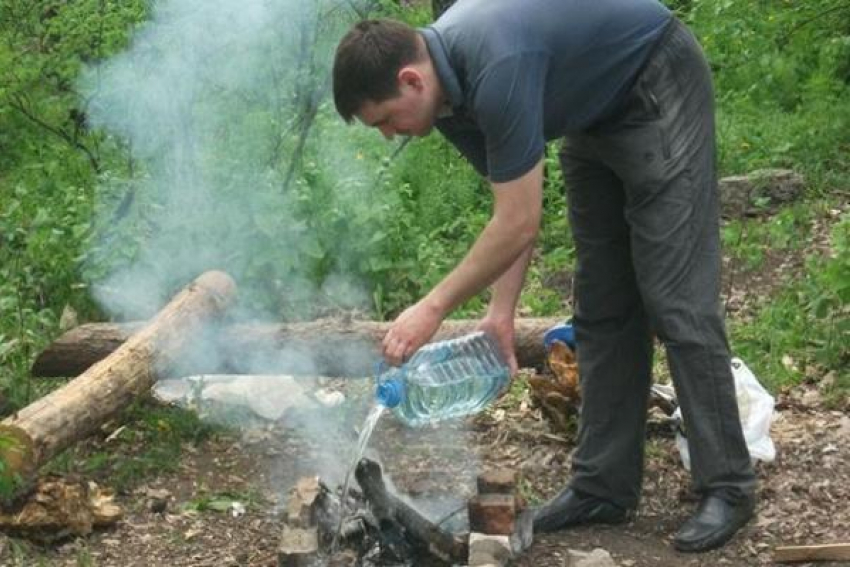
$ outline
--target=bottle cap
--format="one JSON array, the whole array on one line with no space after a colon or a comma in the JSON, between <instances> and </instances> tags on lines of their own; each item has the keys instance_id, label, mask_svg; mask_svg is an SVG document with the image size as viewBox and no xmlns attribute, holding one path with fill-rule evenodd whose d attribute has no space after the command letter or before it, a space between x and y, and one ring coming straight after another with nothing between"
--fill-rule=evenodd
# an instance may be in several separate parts
<instances>
[{"instance_id":1,"label":"bottle cap","mask_svg":"<svg viewBox=\"0 0 850 567\"><path fill-rule=\"evenodd\" d=\"M400 403L404 395L404 383L398 379L389 379L378 384L376 389L375 398L378 403L388 408L394 408Z\"/></svg>"},{"instance_id":2,"label":"bottle cap","mask_svg":"<svg viewBox=\"0 0 850 567\"><path fill-rule=\"evenodd\" d=\"M554 326L544 333L544 346L547 351L551 348L553 341L557 340L566 344L570 349L575 350L575 331L571 322L565 322L565 323Z\"/></svg>"}]
</instances>

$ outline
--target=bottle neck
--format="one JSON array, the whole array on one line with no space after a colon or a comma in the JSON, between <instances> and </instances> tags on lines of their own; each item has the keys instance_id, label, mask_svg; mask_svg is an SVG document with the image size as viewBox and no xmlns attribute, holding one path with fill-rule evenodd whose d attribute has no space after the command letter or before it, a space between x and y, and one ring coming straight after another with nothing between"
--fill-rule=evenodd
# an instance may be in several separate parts
<instances>
[{"instance_id":1,"label":"bottle neck","mask_svg":"<svg viewBox=\"0 0 850 567\"><path fill-rule=\"evenodd\" d=\"M404 396L405 388L403 381L397 378L392 378L379 383L376 388L375 397L376 401L381 405L388 408L393 408L399 405Z\"/></svg>"}]
</instances>

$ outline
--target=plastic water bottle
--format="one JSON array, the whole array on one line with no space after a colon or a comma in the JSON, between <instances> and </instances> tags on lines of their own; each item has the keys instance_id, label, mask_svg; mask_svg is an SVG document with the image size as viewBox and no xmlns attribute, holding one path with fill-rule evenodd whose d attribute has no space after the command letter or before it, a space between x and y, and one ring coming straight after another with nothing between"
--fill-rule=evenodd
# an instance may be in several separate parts
<instances>
[{"instance_id":1,"label":"plastic water bottle","mask_svg":"<svg viewBox=\"0 0 850 567\"><path fill-rule=\"evenodd\" d=\"M495 342L486 333L478 332L466 336L428 344L424 346L407 362L400 367L390 369L379 376L376 392L377 402L393 411L399 419L412 427L449 418L464 416L475 413L491 402L508 382L510 378L510 370Z\"/></svg>"}]
</instances>

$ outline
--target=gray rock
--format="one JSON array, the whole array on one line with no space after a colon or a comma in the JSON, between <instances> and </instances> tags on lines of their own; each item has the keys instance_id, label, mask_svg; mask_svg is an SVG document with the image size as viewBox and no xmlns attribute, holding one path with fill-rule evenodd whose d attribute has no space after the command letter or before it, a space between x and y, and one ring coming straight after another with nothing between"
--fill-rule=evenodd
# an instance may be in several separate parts
<instances>
[{"instance_id":1,"label":"gray rock","mask_svg":"<svg viewBox=\"0 0 850 567\"><path fill-rule=\"evenodd\" d=\"M597 548L590 552L585 552L569 549L565 567L618 567L611 556L607 551L600 548Z\"/></svg>"},{"instance_id":2,"label":"gray rock","mask_svg":"<svg viewBox=\"0 0 850 567\"><path fill-rule=\"evenodd\" d=\"M501 535L489 535L472 532L469 536L469 556L468 563L469 567L488 567L493 566L497 567L507 565L513 557L513 553L509 536Z\"/></svg>"}]
</instances>

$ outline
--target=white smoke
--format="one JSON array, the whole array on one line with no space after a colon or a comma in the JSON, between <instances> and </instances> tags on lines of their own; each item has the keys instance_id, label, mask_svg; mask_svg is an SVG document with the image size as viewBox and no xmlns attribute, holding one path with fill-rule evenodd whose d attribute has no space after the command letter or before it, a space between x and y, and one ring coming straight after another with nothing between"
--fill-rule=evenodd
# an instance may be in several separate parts
<instances>
[{"instance_id":1,"label":"white smoke","mask_svg":"<svg viewBox=\"0 0 850 567\"><path fill-rule=\"evenodd\" d=\"M297 172L300 165L327 187L348 191L369 186L370 167L355 158L356 150L333 134L343 125L323 107L312 121L310 107L327 101L330 50L350 16L339 2L287 0L174 0L156 3L149 21L137 31L128 50L89 70L82 83L89 102L90 123L124 146L133 163L133 174L125 179L106 177L100 191L102 200L97 227L99 237L89 255L95 295L106 311L118 318L134 319L150 317L180 287L207 269L223 269L236 279L244 305L308 305L321 298L346 308L367 306L369 294L351 272L340 272L346 258L321 259L334 239L349 240L357 234L328 234L304 204L308 189ZM324 136L335 140L316 149ZM327 277L315 276L317 263ZM358 197L361 203L371 195L364 191ZM306 150L298 147L306 139Z\"/></svg>"},{"instance_id":2,"label":"white smoke","mask_svg":"<svg viewBox=\"0 0 850 567\"><path fill-rule=\"evenodd\" d=\"M379 216L385 208L370 205L375 170L339 132L354 132L328 109L329 66L334 45L353 18L349 2L328 0L171 0L154 3L149 20L137 29L127 50L87 70L81 80L90 126L105 132L111 174L104 175L100 187L96 236L85 261L93 292L103 309L115 319L137 320L150 318L182 287L210 268L227 271L237 282L242 317L280 320L282 311L307 312L317 302L345 309L368 309L369 294L350 266L345 250L367 249L371 233L355 231L346 216L353 205ZM285 345L273 353L244 353L243 371L262 371L262 365L286 362L303 375L315 374L314 353ZM193 336L192 350L169 371L177 376L209 371L217 366L215 341ZM361 343L336 354L361 362L376 355ZM328 435L327 426L308 420L302 424L307 436L318 439ZM328 204L330 222L317 217L313 196ZM339 462L332 454L326 463L338 476Z\"/></svg>"}]
</instances>

